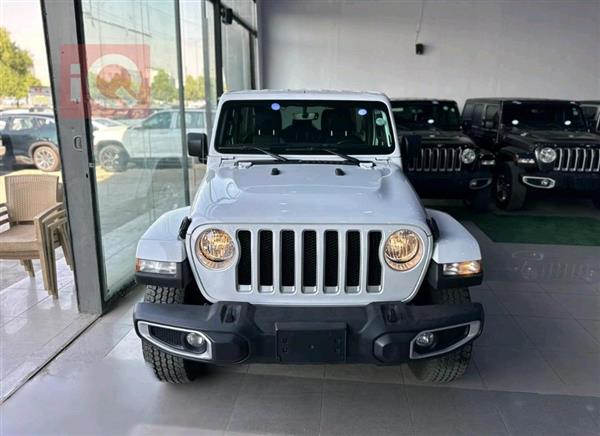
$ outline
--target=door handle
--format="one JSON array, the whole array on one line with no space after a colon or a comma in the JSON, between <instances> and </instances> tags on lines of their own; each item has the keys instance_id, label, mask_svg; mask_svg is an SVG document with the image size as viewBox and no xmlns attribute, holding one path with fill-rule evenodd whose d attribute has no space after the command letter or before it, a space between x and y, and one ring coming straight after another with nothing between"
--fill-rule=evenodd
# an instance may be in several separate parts
<instances>
[{"instance_id":1,"label":"door handle","mask_svg":"<svg viewBox=\"0 0 600 436\"><path fill-rule=\"evenodd\" d=\"M74 136L73 139L73 148L77 151L82 152L83 150L82 145L82 141L81 136Z\"/></svg>"}]
</instances>

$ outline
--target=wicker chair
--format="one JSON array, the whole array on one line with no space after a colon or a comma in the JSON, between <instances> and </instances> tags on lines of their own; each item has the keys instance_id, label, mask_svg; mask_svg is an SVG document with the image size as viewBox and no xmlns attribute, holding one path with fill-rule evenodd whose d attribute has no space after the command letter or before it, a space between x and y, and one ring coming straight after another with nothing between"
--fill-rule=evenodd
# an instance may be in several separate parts
<instances>
[{"instance_id":1,"label":"wicker chair","mask_svg":"<svg viewBox=\"0 0 600 436\"><path fill-rule=\"evenodd\" d=\"M47 175L14 175L5 177L6 203L0 205L0 228L9 226L0 232L0 259L19 259L31 278L35 275L31 259L40 259L44 286L52 296L58 296L58 292L55 257L55 248L60 245L63 249L67 264L72 268L72 252L68 237L68 225L64 208L62 203L58 201L60 195L58 177Z\"/></svg>"}]
</instances>

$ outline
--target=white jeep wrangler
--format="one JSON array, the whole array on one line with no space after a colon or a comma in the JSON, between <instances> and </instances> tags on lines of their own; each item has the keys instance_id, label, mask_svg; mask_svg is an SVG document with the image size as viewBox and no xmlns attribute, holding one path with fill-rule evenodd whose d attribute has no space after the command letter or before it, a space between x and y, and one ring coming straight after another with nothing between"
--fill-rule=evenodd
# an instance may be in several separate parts
<instances>
[{"instance_id":1,"label":"white jeep wrangler","mask_svg":"<svg viewBox=\"0 0 600 436\"><path fill-rule=\"evenodd\" d=\"M176 383L191 381L203 364L276 363L367 363L382 365L408 363L420 380L448 382L463 374L469 363L473 340L483 331L482 305L470 302L468 286L481 284L480 248L470 233L448 214L424 208L403 173L398 141L388 97L377 93L264 91L226 93L220 101L210 147L205 134L197 133L187 140L190 156L206 157L207 172L191 206L166 213L149 228L137 246L136 281L147 285L144 302L138 303L134 315L135 330L142 340L144 356L159 380Z\"/></svg>"}]
</instances>

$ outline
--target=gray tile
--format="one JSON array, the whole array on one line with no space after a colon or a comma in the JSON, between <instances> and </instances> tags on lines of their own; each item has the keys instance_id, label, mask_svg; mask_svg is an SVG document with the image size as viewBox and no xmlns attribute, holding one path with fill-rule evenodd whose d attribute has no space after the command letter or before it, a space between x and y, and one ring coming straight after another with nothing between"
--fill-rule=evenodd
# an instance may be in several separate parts
<instances>
[{"instance_id":1,"label":"gray tile","mask_svg":"<svg viewBox=\"0 0 600 436\"><path fill-rule=\"evenodd\" d=\"M321 393L311 393L302 392L298 393L290 393L279 395L263 395L256 397L249 395L240 394L233 409L227 431L248 434L286 434L315 435L319 433L321 406Z\"/></svg>"},{"instance_id":2,"label":"gray tile","mask_svg":"<svg viewBox=\"0 0 600 436\"><path fill-rule=\"evenodd\" d=\"M508 432L502 419L495 406L493 395L489 392L437 387L425 388L407 387L408 404L409 405L415 435L507 435Z\"/></svg>"},{"instance_id":3,"label":"gray tile","mask_svg":"<svg viewBox=\"0 0 600 436\"><path fill-rule=\"evenodd\" d=\"M578 395L591 395L600 396L600 353L571 352L549 351L542 351L543 356L553 369L558 376L563 380L568 387L570 393Z\"/></svg>"},{"instance_id":4,"label":"gray tile","mask_svg":"<svg viewBox=\"0 0 600 436\"><path fill-rule=\"evenodd\" d=\"M517 393L496 393L494 399L511 434L529 436L533 435L558 436L565 436L569 435L578 436L597 435L600 430L587 409L592 402L588 399L577 397L549 395L540 395Z\"/></svg>"},{"instance_id":5,"label":"gray tile","mask_svg":"<svg viewBox=\"0 0 600 436\"><path fill-rule=\"evenodd\" d=\"M29 308L48 298L48 293L45 291L32 291L14 288L8 290L0 296L0 320L4 317L14 317L20 315Z\"/></svg>"},{"instance_id":6,"label":"gray tile","mask_svg":"<svg viewBox=\"0 0 600 436\"><path fill-rule=\"evenodd\" d=\"M273 395L313 394L321 394L323 383L323 379L318 379L294 377L255 375L248 374L245 379L241 389L241 394L254 397Z\"/></svg>"},{"instance_id":7,"label":"gray tile","mask_svg":"<svg viewBox=\"0 0 600 436\"><path fill-rule=\"evenodd\" d=\"M548 292L566 295L575 294L594 295L598 295L600 291L598 288L590 284L584 283L572 283L550 282L541 283L541 287L547 292Z\"/></svg>"},{"instance_id":8,"label":"gray tile","mask_svg":"<svg viewBox=\"0 0 600 436\"><path fill-rule=\"evenodd\" d=\"M65 350L60 355L61 359L73 360L81 362L94 362L99 360L106 356L127 334L131 329L131 327L123 324L104 324L102 325L95 325L87 331Z\"/></svg>"},{"instance_id":9,"label":"gray tile","mask_svg":"<svg viewBox=\"0 0 600 436\"><path fill-rule=\"evenodd\" d=\"M490 347L507 347L512 348L527 349L531 348L532 344L517 323L512 315L496 316L486 314L484 326L482 334L474 343L475 347L485 346Z\"/></svg>"},{"instance_id":10,"label":"gray tile","mask_svg":"<svg viewBox=\"0 0 600 436\"><path fill-rule=\"evenodd\" d=\"M323 396L323 403L320 434L325 435L393 435L412 434L412 429L410 415L405 393L405 387L401 385L393 385L356 382L328 381Z\"/></svg>"},{"instance_id":11,"label":"gray tile","mask_svg":"<svg viewBox=\"0 0 600 436\"><path fill-rule=\"evenodd\" d=\"M289 365L267 364L250 364L248 370L248 374L271 375L275 376L298 377L304 377L320 379L324 377L325 373L325 365Z\"/></svg>"},{"instance_id":12,"label":"gray tile","mask_svg":"<svg viewBox=\"0 0 600 436\"><path fill-rule=\"evenodd\" d=\"M403 383L402 369L398 366L379 366L367 364L340 364L338 365L326 365L325 370L325 379L331 379L344 380L361 381L379 383L395 383L399 384Z\"/></svg>"},{"instance_id":13,"label":"gray tile","mask_svg":"<svg viewBox=\"0 0 600 436\"><path fill-rule=\"evenodd\" d=\"M571 314L562 306L549 295L547 293L539 292L526 293L522 292L504 292L500 293L495 291L496 296L507 309L510 314L540 317L567 318L572 318Z\"/></svg>"},{"instance_id":14,"label":"gray tile","mask_svg":"<svg viewBox=\"0 0 600 436\"><path fill-rule=\"evenodd\" d=\"M554 293L549 294L574 317L578 319L587 319L600 320L600 296L573 294L559 294Z\"/></svg>"},{"instance_id":15,"label":"gray tile","mask_svg":"<svg viewBox=\"0 0 600 436\"><path fill-rule=\"evenodd\" d=\"M524 350L496 347L492 348L482 347L477 349L474 358L483 380L488 389L495 390L526 392L557 393L564 393L568 389L540 354L535 350Z\"/></svg>"},{"instance_id":16,"label":"gray tile","mask_svg":"<svg viewBox=\"0 0 600 436\"><path fill-rule=\"evenodd\" d=\"M551 350L567 352L600 352L600 343L591 335L574 319L558 318L515 317L516 321L536 348L540 350Z\"/></svg>"},{"instance_id":17,"label":"gray tile","mask_svg":"<svg viewBox=\"0 0 600 436\"><path fill-rule=\"evenodd\" d=\"M496 296L493 291L483 288L476 287L470 289L470 292L472 301L482 303L486 315L502 315L507 314L507 310Z\"/></svg>"},{"instance_id":18,"label":"gray tile","mask_svg":"<svg viewBox=\"0 0 600 436\"><path fill-rule=\"evenodd\" d=\"M537 282L531 281L524 282L514 281L497 281L489 280L484 282L490 289L494 291L499 293L510 292L544 292L544 290Z\"/></svg>"},{"instance_id":19,"label":"gray tile","mask_svg":"<svg viewBox=\"0 0 600 436\"><path fill-rule=\"evenodd\" d=\"M584 319L580 319L579 322L586 330L589 333L596 338L596 340L600 341L600 321Z\"/></svg>"}]
</instances>

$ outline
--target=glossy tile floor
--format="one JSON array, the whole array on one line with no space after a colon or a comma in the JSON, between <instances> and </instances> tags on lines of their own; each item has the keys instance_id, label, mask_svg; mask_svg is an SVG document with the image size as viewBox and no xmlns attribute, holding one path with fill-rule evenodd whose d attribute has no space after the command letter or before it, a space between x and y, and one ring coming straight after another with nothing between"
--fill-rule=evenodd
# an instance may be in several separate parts
<instances>
[{"instance_id":1,"label":"glossy tile floor","mask_svg":"<svg viewBox=\"0 0 600 436\"><path fill-rule=\"evenodd\" d=\"M485 333L476 343L473 362L464 378L450 385L436 386L418 384L407 367L341 366L280 366L254 365L213 369L191 385L172 386L156 382L142 361L140 344L131 327L132 305L141 298L141 289L129 295L115 311L100 319L56 359L1 406L2 415L0 432L3 436L23 434L114 435L278 434L369 435L389 434L448 435L600 435L600 257L599 248L494 244L474 226L468 226L480 242L486 261L486 283L472 290L473 299L483 302L487 315Z\"/></svg>"},{"instance_id":2,"label":"glossy tile floor","mask_svg":"<svg viewBox=\"0 0 600 436\"><path fill-rule=\"evenodd\" d=\"M81 333L96 317L78 313L76 299L73 289L73 274L66 264L62 255L58 249L57 272L59 291L59 299L52 298L44 288L39 262L34 260L35 277L30 279L18 261L0 260L0 400L17 388L30 376L42 367L67 344Z\"/></svg>"}]
</instances>

